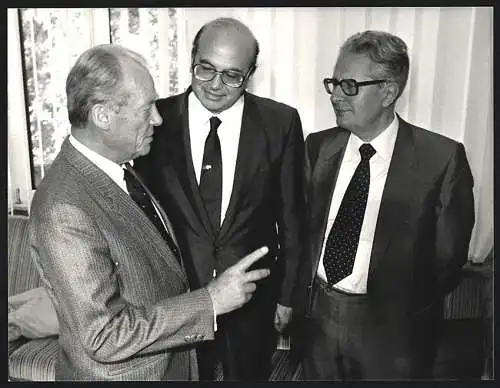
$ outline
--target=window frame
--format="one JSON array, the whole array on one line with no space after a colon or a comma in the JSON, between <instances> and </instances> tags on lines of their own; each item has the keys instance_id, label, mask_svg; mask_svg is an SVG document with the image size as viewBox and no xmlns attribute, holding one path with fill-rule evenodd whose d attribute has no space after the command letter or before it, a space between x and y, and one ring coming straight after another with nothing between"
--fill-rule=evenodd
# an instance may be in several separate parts
<instances>
[{"instance_id":1,"label":"window frame","mask_svg":"<svg viewBox=\"0 0 500 388\"><path fill-rule=\"evenodd\" d=\"M22 13L22 8L17 8L18 46L20 50L22 83L24 96L24 118L26 125L26 132L28 160L28 164L29 178L31 182L31 192L29 200L25 202L29 204L36 189L34 156L30 117L26 73L27 75L26 67L25 50ZM91 46L102 44L111 43L110 12L110 8L81 8L88 19L88 23L90 27L90 34L89 38ZM34 109L38 109L36 103Z\"/></svg>"}]
</instances>

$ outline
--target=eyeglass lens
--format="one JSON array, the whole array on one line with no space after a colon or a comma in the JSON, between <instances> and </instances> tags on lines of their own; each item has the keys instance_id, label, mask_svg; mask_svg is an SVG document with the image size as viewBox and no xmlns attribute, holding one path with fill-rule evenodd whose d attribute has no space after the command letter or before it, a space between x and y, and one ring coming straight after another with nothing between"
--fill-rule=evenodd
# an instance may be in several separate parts
<instances>
[{"instance_id":1,"label":"eyeglass lens","mask_svg":"<svg viewBox=\"0 0 500 388\"><path fill-rule=\"evenodd\" d=\"M197 78L203 81L210 81L214 79L217 74L220 74L223 82L224 83L229 86L237 87L241 86L244 79L244 75L236 72L232 72L226 71L219 72L214 69L210 67L204 66L200 64L196 64L194 68L194 73Z\"/></svg>"},{"instance_id":2,"label":"eyeglass lens","mask_svg":"<svg viewBox=\"0 0 500 388\"><path fill-rule=\"evenodd\" d=\"M344 79L339 82L340 86L345 94L348 95L353 95L357 94L358 90L358 86L356 81L351 79Z\"/></svg>"},{"instance_id":3,"label":"eyeglass lens","mask_svg":"<svg viewBox=\"0 0 500 388\"><path fill-rule=\"evenodd\" d=\"M351 79L346 79L340 80L340 81L334 78L335 79L330 79L326 82L328 90L329 93L332 94L336 86L340 86L342 90L345 94L350 96L355 95L358 93L358 85L356 81Z\"/></svg>"}]
</instances>

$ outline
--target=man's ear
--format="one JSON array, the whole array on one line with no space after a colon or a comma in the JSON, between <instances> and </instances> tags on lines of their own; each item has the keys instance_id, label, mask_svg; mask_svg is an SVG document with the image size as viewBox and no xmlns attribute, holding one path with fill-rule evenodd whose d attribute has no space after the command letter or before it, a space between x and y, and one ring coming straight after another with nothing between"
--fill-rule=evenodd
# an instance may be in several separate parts
<instances>
[{"instance_id":1,"label":"man's ear","mask_svg":"<svg viewBox=\"0 0 500 388\"><path fill-rule=\"evenodd\" d=\"M105 105L101 104L97 104L92 107L91 112L91 119L96 126L103 129L104 130L109 130L110 126L110 119L111 119L109 110L108 109Z\"/></svg>"},{"instance_id":2,"label":"man's ear","mask_svg":"<svg viewBox=\"0 0 500 388\"><path fill-rule=\"evenodd\" d=\"M257 68L256 64L255 66L254 64L250 70L249 70L248 74L245 79L242 85L242 89L246 89L248 86L248 85L252 80L254 74Z\"/></svg>"},{"instance_id":3,"label":"man's ear","mask_svg":"<svg viewBox=\"0 0 500 388\"><path fill-rule=\"evenodd\" d=\"M248 78L251 78L254 74L257 69L257 64L254 64L250 70L249 73Z\"/></svg>"},{"instance_id":4,"label":"man's ear","mask_svg":"<svg viewBox=\"0 0 500 388\"><path fill-rule=\"evenodd\" d=\"M399 85L395 82L390 81L383 86L383 90L384 96L382 102L382 106L385 108L390 106L395 103L398 97L399 93Z\"/></svg>"}]
</instances>

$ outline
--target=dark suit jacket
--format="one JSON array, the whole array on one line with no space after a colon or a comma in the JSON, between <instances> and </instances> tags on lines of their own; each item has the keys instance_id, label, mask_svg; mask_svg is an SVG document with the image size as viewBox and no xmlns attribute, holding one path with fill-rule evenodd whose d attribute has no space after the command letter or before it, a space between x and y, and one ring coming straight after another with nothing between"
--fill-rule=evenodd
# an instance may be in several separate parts
<instances>
[{"instance_id":1,"label":"dark suit jacket","mask_svg":"<svg viewBox=\"0 0 500 388\"><path fill-rule=\"evenodd\" d=\"M368 273L367 293L373 315L381 325L390 321L415 317L427 311L438 312L444 295L449 292L457 285L461 267L467 260L469 243L474 222L473 180L463 145L443 136L412 125L399 118L399 129L379 211ZM307 227L308 241L305 248L308 266L306 280L309 290L307 304L309 311L314 289L314 277L317 271L325 232L331 199L345 148L350 133L342 128L331 128L308 136L306 143L306 161L305 165L307 210Z\"/></svg>"},{"instance_id":2,"label":"dark suit jacket","mask_svg":"<svg viewBox=\"0 0 500 388\"><path fill-rule=\"evenodd\" d=\"M212 278L214 267L218 273L237 262L241 257L266 244L271 250L267 257L258 261L254 267L272 267L272 276L281 287L277 292L281 303L289 307L302 247L299 241L303 207L302 184L303 160L303 137L300 119L296 110L283 104L247 93L245 98L235 176L229 205L218 236L214 236L199 192L192 160L188 126L188 89L185 93L157 101L157 107L164 120L163 125L155 128L154 140L149 155L135 160L134 164L168 212L185 259L190 283L193 288L206 285Z\"/></svg>"},{"instance_id":3,"label":"dark suit jacket","mask_svg":"<svg viewBox=\"0 0 500 388\"><path fill-rule=\"evenodd\" d=\"M59 154L36 191L32 202L29 226L32 255L41 272L42 278L58 314L60 350L56 364L56 380L180 380L197 379L198 373L193 343L214 338L212 302L205 288L190 293L187 278L184 270L155 227L131 198L110 178L73 147L66 138Z\"/></svg>"}]
</instances>

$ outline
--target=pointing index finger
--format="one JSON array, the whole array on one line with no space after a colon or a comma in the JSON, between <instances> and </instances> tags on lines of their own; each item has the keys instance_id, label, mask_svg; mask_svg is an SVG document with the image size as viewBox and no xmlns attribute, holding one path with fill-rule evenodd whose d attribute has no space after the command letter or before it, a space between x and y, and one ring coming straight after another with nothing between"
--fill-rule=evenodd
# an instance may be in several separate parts
<instances>
[{"instance_id":1,"label":"pointing index finger","mask_svg":"<svg viewBox=\"0 0 500 388\"><path fill-rule=\"evenodd\" d=\"M236 263L234 267L236 267L241 270L245 271L254 263L259 259L266 255L267 254L269 250L267 246L264 246L260 248L247 255L237 263Z\"/></svg>"}]
</instances>

